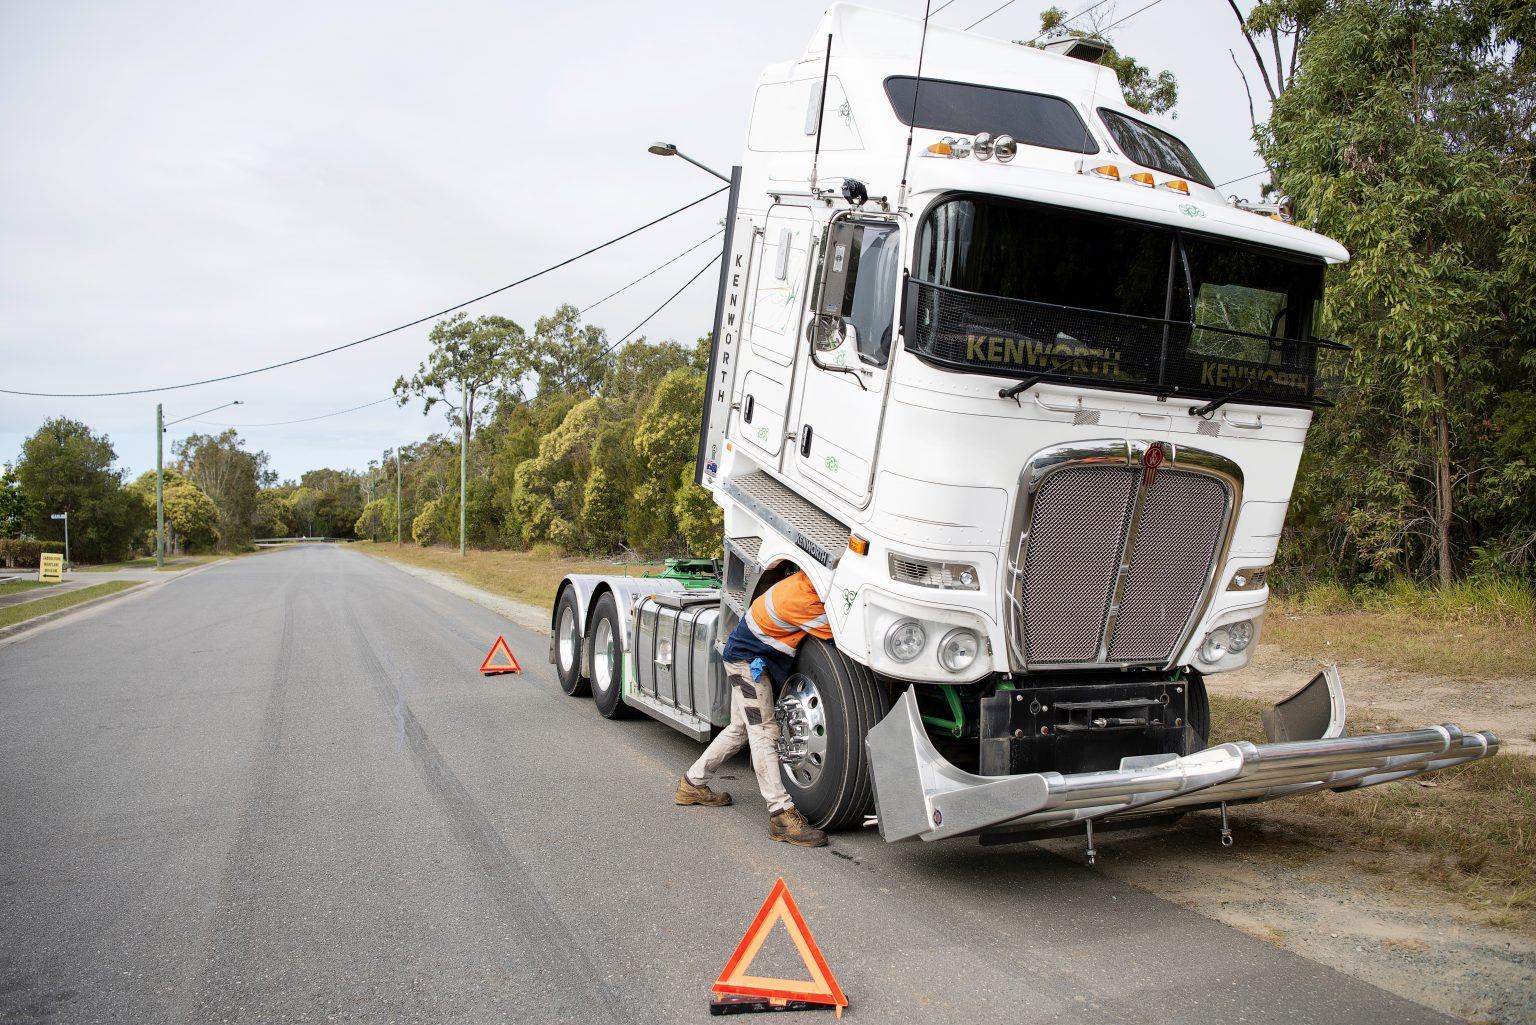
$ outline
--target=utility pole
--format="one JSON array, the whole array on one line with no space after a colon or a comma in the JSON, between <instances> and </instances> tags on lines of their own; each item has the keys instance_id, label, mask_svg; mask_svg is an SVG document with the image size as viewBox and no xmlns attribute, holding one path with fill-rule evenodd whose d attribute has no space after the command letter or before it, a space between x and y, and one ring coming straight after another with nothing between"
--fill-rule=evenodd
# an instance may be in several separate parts
<instances>
[{"instance_id":1,"label":"utility pole","mask_svg":"<svg viewBox=\"0 0 1536 1025\"><path fill-rule=\"evenodd\" d=\"M396 505L397 547L402 544L401 521L402 517L401 498L401 474L399 449L397 444L394 451L397 483Z\"/></svg>"},{"instance_id":2,"label":"utility pole","mask_svg":"<svg viewBox=\"0 0 1536 1025\"><path fill-rule=\"evenodd\" d=\"M163 404L156 404L156 523L156 569L164 567L165 529L163 490Z\"/></svg>"},{"instance_id":3,"label":"utility pole","mask_svg":"<svg viewBox=\"0 0 1536 1025\"><path fill-rule=\"evenodd\" d=\"M468 416L467 410L468 402L465 382L461 381L461 484L459 537L461 558L466 555L466 512L467 446Z\"/></svg>"},{"instance_id":4,"label":"utility pole","mask_svg":"<svg viewBox=\"0 0 1536 1025\"><path fill-rule=\"evenodd\" d=\"M156 415L156 551L156 568L163 568L165 549L165 526L163 492L163 436L167 425L163 422L163 404L157 404ZM232 406L244 404L240 399L172 421L172 425Z\"/></svg>"}]
</instances>

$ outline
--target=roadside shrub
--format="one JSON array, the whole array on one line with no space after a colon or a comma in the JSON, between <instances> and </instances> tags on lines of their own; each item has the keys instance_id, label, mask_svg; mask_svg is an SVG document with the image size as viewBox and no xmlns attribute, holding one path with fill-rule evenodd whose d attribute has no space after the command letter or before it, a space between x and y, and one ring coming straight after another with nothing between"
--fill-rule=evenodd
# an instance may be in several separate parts
<instances>
[{"instance_id":1,"label":"roadside shrub","mask_svg":"<svg viewBox=\"0 0 1536 1025\"><path fill-rule=\"evenodd\" d=\"M0 561L7 569L24 568L38 569L41 553L64 553L64 545L62 541L22 539L0 539Z\"/></svg>"}]
</instances>

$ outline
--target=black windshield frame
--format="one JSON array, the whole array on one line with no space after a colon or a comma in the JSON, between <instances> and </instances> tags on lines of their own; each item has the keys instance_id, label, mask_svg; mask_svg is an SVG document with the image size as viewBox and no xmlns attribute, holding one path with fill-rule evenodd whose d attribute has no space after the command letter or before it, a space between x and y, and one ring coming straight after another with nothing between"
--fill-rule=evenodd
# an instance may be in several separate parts
<instances>
[{"instance_id":1,"label":"black windshield frame","mask_svg":"<svg viewBox=\"0 0 1536 1025\"><path fill-rule=\"evenodd\" d=\"M1322 355L1348 348L1314 336L1312 318L1322 295L1324 260L1208 233L1033 202L969 193L950 193L931 206L913 236L912 276L903 317L905 346L925 362L952 370L1027 380L1047 369L1052 379L1085 386L1210 399L1244 386L1247 403L1310 407L1331 405L1319 391ZM981 208L1001 222L983 231ZM1135 257L1119 260L1117 246ZM955 212L971 207L971 221Z\"/></svg>"}]
</instances>

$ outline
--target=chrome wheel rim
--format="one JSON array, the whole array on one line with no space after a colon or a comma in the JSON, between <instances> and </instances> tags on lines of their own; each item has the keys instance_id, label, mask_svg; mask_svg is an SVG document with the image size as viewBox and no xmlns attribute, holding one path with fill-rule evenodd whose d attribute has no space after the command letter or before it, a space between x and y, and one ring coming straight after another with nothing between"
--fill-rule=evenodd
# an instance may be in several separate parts
<instances>
[{"instance_id":1,"label":"chrome wheel rim","mask_svg":"<svg viewBox=\"0 0 1536 1025\"><path fill-rule=\"evenodd\" d=\"M613 630L609 621L605 618L599 621L595 629L593 641L592 685L606 693L613 684L615 675Z\"/></svg>"},{"instance_id":2,"label":"chrome wheel rim","mask_svg":"<svg viewBox=\"0 0 1536 1025\"><path fill-rule=\"evenodd\" d=\"M824 702L816 683L806 675L796 673L790 676L783 687L775 709L780 728L778 751L787 785L807 789L815 785L825 769L828 750L828 733Z\"/></svg>"},{"instance_id":3,"label":"chrome wheel rim","mask_svg":"<svg viewBox=\"0 0 1536 1025\"><path fill-rule=\"evenodd\" d=\"M562 610L557 633L557 657L559 661L559 667L562 673L569 673L578 661L579 640L574 611L569 606Z\"/></svg>"}]
</instances>

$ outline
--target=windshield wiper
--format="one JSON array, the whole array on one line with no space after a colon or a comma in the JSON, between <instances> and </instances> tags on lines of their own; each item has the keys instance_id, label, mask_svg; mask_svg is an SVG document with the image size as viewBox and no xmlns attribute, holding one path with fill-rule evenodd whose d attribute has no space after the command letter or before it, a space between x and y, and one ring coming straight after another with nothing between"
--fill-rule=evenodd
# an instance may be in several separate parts
<instances>
[{"instance_id":1,"label":"windshield wiper","mask_svg":"<svg viewBox=\"0 0 1536 1025\"><path fill-rule=\"evenodd\" d=\"M1190 407L1189 415L1208 419L1212 414L1223 406L1253 388L1259 379L1255 377L1229 391L1225 394L1198 407Z\"/></svg>"},{"instance_id":2,"label":"windshield wiper","mask_svg":"<svg viewBox=\"0 0 1536 1025\"><path fill-rule=\"evenodd\" d=\"M1037 384L1044 380L1057 378L1059 370L1078 357L1079 353L1069 353L1046 370L1038 373L1022 380L1010 387L999 391L998 396L1005 399L1011 398L1020 406L1019 396Z\"/></svg>"}]
</instances>

